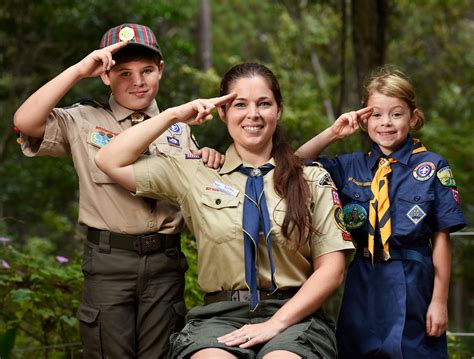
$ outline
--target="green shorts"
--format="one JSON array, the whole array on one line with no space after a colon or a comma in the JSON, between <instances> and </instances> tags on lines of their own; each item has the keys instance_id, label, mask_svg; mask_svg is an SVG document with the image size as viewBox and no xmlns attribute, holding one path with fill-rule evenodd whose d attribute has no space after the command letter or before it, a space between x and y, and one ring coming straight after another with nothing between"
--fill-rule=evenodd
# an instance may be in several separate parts
<instances>
[{"instance_id":1,"label":"green shorts","mask_svg":"<svg viewBox=\"0 0 474 359\"><path fill-rule=\"evenodd\" d=\"M229 333L246 324L251 324L263 322L269 319L288 300L265 300L260 302L255 312L250 312L247 302L224 301L194 308L188 313L188 322L182 331L173 335L170 340L171 344L171 358L187 358L196 351L207 348L221 348L230 352L241 358L261 358L272 351L281 350L290 351L304 358L336 358L337 355L333 321L327 318L322 309L300 322L290 327L266 343L245 349L237 347L230 347L218 342L216 338Z\"/></svg>"}]
</instances>

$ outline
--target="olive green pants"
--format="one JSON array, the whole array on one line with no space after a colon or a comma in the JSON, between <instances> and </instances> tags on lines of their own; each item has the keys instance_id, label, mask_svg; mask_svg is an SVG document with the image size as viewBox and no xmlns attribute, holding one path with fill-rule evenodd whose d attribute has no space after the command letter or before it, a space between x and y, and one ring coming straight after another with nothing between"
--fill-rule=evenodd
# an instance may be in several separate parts
<instances>
[{"instance_id":1,"label":"olive green pants","mask_svg":"<svg viewBox=\"0 0 474 359\"><path fill-rule=\"evenodd\" d=\"M175 248L140 256L136 252L99 246L86 241L82 269L84 277L83 299L77 314L80 324L81 339L83 343L85 358L166 358L169 350L169 336L182 328L184 322L185 308L183 300L184 288L184 274L187 268L187 263L183 254Z\"/></svg>"},{"instance_id":2,"label":"olive green pants","mask_svg":"<svg viewBox=\"0 0 474 359\"><path fill-rule=\"evenodd\" d=\"M279 350L286 350L299 355L303 358L313 359L322 358L329 359L337 357L334 327L334 322L326 317L321 309L300 322L291 326L284 331L267 342L247 349L236 347L229 347L217 342L217 337L227 334L247 324L260 323L269 319L288 300L262 300L254 312L250 312L248 302L238 302L224 301L194 308L188 313L188 321L182 332L174 334L171 338L171 358L188 358L195 352L205 348L219 348L230 352L240 358L258 359L271 352Z\"/></svg>"}]
</instances>

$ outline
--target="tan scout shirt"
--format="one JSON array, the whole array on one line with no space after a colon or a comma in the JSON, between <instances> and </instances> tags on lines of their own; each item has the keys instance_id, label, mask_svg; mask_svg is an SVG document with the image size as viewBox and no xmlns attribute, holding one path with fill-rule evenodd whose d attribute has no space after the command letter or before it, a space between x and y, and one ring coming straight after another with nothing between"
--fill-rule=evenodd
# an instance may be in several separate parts
<instances>
[{"instance_id":1,"label":"tan scout shirt","mask_svg":"<svg viewBox=\"0 0 474 359\"><path fill-rule=\"evenodd\" d=\"M54 108L47 121L44 138L40 140L22 135L22 152L29 157L49 155L54 156L71 155L79 180L80 198L78 223L92 227L121 233L138 234L157 232L170 234L179 232L184 224L178 205L165 201L159 201L153 213L143 199L134 197L96 167L94 157L99 148L108 142L115 135L131 126L131 122L128 118L133 111L119 105L112 96L109 101L109 107L77 104L69 108ZM189 125L179 123L172 126L149 147L152 154L160 152L172 154L186 153L197 148L191 138ZM154 101L144 112L151 117L159 113L156 101Z\"/></svg>"},{"instance_id":2,"label":"tan scout shirt","mask_svg":"<svg viewBox=\"0 0 474 359\"><path fill-rule=\"evenodd\" d=\"M165 156L150 158L142 158L133 166L137 185L137 194L142 196L163 197L180 204L187 224L197 238L198 250L198 281L204 292L237 289L245 289L243 237L242 222L244 194L247 176L235 170L243 163L232 145L227 151L225 162L220 170L207 169L199 160L188 159L184 156ZM300 287L313 272L313 259L329 252L354 248L350 240L343 240L342 230L338 227L335 217L340 209L339 199L324 179L328 174L323 168L316 167L305 167L304 172L310 184L311 192L311 204L314 208L313 215L313 225L321 235L314 235L310 242L298 248L293 242L285 239L280 230L285 214L285 205L274 191L272 170L264 178L265 195L270 215L273 256L276 270L275 275L278 288ZM271 280L266 242L260 237L258 259L258 288L270 288Z\"/></svg>"}]
</instances>

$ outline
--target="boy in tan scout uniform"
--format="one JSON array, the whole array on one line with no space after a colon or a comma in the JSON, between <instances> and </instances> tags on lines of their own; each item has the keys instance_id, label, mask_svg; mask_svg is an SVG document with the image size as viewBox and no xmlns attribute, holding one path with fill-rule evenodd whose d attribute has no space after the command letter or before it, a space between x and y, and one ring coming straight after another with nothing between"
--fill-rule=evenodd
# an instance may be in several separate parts
<instances>
[{"instance_id":1,"label":"boy in tan scout uniform","mask_svg":"<svg viewBox=\"0 0 474 359\"><path fill-rule=\"evenodd\" d=\"M135 24L124 24L108 30L103 37L100 48L87 55L83 60L65 70L29 97L17 111L14 118L15 125L21 132L23 154L31 157L47 155L52 156L71 155L79 178L80 189L79 224L87 226L88 231L83 264L84 281L83 300L78 312L85 356L89 358L163 358L167 355L169 335L180 329L183 323L185 310L183 301L184 275L187 268L186 260L180 250L180 232L183 227L183 219L178 206L166 201L147 200L133 196L95 166L94 157L98 149L106 145L113 137L127 128L159 113L155 98L164 67L161 50L152 31L146 26ZM82 78L100 76L104 84L112 89L108 105L103 105L91 100L83 101L68 108L55 108L62 97ZM188 125L176 122L147 148L147 153L154 155L160 152L172 154L196 151ZM213 150L203 149L196 152L211 166L220 162L220 155Z\"/></svg>"}]
</instances>

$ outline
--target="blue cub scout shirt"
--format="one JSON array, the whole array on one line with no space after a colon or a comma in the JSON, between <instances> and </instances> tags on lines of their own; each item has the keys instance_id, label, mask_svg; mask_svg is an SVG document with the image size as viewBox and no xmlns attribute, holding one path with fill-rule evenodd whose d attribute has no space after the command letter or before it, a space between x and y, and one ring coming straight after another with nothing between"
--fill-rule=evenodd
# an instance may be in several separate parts
<instances>
[{"instance_id":1,"label":"blue cub scout shirt","mask_svg":"<svg viewBox=\"0 0 474 359\"><path fill-rule=\"evenodd\" d=\"M425 331L426 315L433 291L434 274L432 257L425 254L430 252L430 242L435 232L442 230L457 231L467 225L460 206L460 198L448 162L441 156L431 152L412 153L416 146L413 137L409 136L400 149L389 155L398 161L391 165L392 171L388 176L391 221L392 227L388 250L407 250L424 252L414 259L374 261L363 255L363 248L367 247L369 226L369 203L372 197L371 182L376 171L380 157L384 156L376 143L369 154L359 152L338 156L330 160L322 158L320 162L330 173L340 193L345 223L358 247L357 253L348 269L342 304L337 327L337 344L340 358L388 357L393 358L447 358L446 334L439 337L427 337ZM378 227L375 232L375 248L382 248Z\"/></svg>"}]
</instances>

